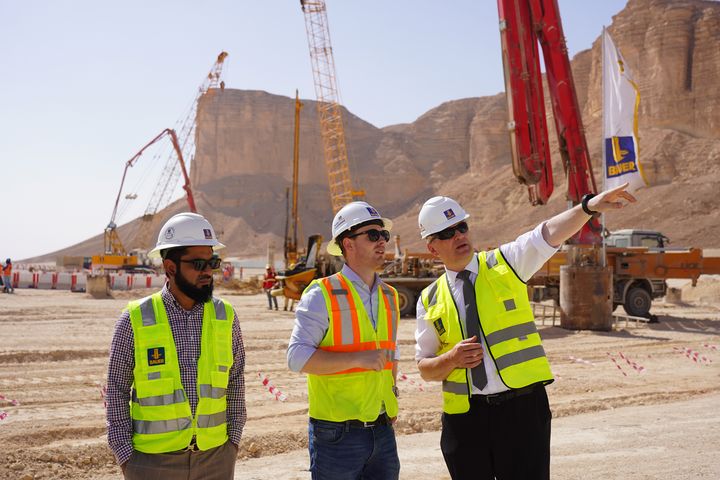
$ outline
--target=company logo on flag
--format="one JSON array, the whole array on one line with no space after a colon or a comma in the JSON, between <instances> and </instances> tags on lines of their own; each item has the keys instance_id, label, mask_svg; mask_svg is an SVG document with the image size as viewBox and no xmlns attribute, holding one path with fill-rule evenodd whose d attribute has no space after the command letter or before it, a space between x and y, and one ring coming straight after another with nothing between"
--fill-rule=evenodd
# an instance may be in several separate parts
<instances>
[{"instance_id":1,"label":"company logo on flag","mask_svg":"<svg viewBox=\"0 0 720 480\"><path fill-rule=\"evenodd\" d=\"M605 139L605 150L606 154L605 165L605 173L606 179L609 179L632 173L637 174L639 173L635 150L635 143L632 136L626 137L614 137ZM622 183L627 180L623 180Z\"/></svg>"},{"instance_id":2,"label":"company logo on flag","mask_svg":"<svg viewBox=\"0 0 720 480\"><path fill-rule=\"evenodd\" d=\"M607 31L603 33L603 118L604 146L605 153L604 164L605 190L627 183L631 192L647 185L639 158L638 127L638 111L640 98L637 86L621 54L612 41Z\"/></svg>"}]
</instances>

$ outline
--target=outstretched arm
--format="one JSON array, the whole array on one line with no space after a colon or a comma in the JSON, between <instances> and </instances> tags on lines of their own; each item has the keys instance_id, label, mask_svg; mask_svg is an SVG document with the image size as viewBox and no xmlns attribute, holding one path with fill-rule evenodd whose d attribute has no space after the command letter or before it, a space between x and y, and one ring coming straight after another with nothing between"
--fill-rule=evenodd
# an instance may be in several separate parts
<instances>
[{"instance_id":1,"label":"outstretched arm","mask_svg":"<svg viewBox=\"0 0 720 480\"><path fill-rule=\"evenodd\" d=\"M580 230L585 223L592 217L583 211L581 205L576 206L557 215L546 221L543 227L542 234L546 242L552 246L557 247ZM588 202L588 207L590 210L602 213L610 210L623 208L627 203L623 202L623 199L628 202L636 202L636 198L626 190L629 184L627 183L615 188L599 193Z\"/></svg>"}]
</instances>

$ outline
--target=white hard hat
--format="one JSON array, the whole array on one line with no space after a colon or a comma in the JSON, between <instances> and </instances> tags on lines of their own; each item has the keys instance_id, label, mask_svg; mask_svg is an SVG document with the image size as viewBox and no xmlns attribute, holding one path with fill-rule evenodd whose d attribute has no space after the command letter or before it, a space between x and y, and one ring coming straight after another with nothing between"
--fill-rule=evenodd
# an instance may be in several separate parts
<instances>
[{"instance_id":1,"label":"white hard hat","mask_svg":"<svg viewBox=\"0 0 720 480\"><path fill-rule=\"evenodd\" d=\"M392 221L386 218L382 218L375 208L365 202L357 201L348 204L341 208L336 214L333 220L332 227L332 239L326 247L328 253L335 256L341 256L342 252L339 245L336 240L339 235L355 226L368 221L377 220L381 220L385 229L390 230L392 227Z\"/></svg>"},{"instance_id":2,"label":"white hard hat","mask_svg":"<svg viewBox=\"0 0 720 480\"><path fill-rule=\"evenodd\" d=\"M426 201L419 212L418 221L421 236L422 240L431 235L439 232L468 218L469 214L461 207L459 203L449 197L441 196L436 196Z\"/></svg>"},{"instance_id":3,"label":"white hard hat","mask_svg":"<svg viewBox=\"0 0 720 480\"><path fill-rule=\"evenodd\" d=\"M163 226L159 234L155 248L148 253L148 256L156 258L161 256L160 252L166 249L178 247L203 246L212 246L214 251L225 247L226 246L218 241L213 228L209 222L201 215L187 212L177 214L170 218Z\"/></svg>"}]
</instances>

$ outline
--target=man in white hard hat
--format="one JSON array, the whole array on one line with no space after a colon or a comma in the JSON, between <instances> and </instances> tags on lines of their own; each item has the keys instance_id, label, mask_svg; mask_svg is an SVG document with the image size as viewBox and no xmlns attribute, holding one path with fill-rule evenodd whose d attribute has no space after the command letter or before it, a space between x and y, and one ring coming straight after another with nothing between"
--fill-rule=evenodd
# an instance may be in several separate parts
<instances>
[{"instance_id":1,"label":"man in white hard hat","mask_svg":"<svg viewBox=\"0 0 720 480\"><path fill-rule=\"evenodd\" d=\"M213 270L219 268L221 260L214 252L225 247L218 240L210 223L199 214L181 213L169 219L159 232L157 244L148 256L162 258L167 280L162 291L129 304L117 323L110 350L107 392L107 412L108 442L126 479L232 479L238 447L246 418L244 376L245 355L240 327L236 313L229 303L213 296Z\"/></svg>"},{"instance_id":2,"label":"man in white hard hat","mask_svg":"<svg viewBox=\"0 0 720 480\"><path fill-rule=\"evenodd\" d=\"M467 221L469 214L452 198L439 196L429 199L421 208L418 219L421 237L426 240L428 250L445 264L445 273L423 291L417 304L416 359L421 376L428 381L442 381L443 405L441 449L452 479L549 479L551 416L545 386L554 380L534 322L525 283L556 251L559 246L578 231L595 214L624 206L624 201L634 202L635 198L625 190L625 185L595 195L584 196L582 204L556 215L513 241L493 250L475 253Z\"/></svg>"},{"instance_id":3,"label":"man in white hard hat","mask_svg":"<svg viewBox=\"0 0 720 480\"><path fill-rule=\"evenodd\" d=\"M398 479L400 466L392 423L398 412L396 380L398 355L396 340L399 315L397 292L378 277L377 271L382 268L392 222L383 217L366 202L351 202L338 211L332 223L332 240L326 249L330 254L344 257L346 263L339 273L315 281L308 286L296 308L296 320L287 352L288 364L292 371L306 373L308 378L310 471L313 479Z\"/></svg>"}]
</instances>

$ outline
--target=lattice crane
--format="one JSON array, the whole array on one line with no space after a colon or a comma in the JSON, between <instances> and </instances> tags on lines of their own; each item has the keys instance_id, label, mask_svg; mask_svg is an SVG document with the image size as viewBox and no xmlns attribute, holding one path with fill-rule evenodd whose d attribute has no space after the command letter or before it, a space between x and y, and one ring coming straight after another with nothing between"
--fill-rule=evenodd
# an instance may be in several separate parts
<instances>
[{"instance_id":1,"label":"lattice crane","mask_svg":"<svg viewBox=\"0 0 720 480\"><path fill-rule=\"evenodd\" d=\"M188 112L182 120L177 122L177 137L183 157L190 163L194 159L195 151L195 137L197 106L201 96L213 88L224 88L224 83L221 79L223 64L229 53L223 51L218 56L210 71L201 84ZM179 164L173 151L168 156L165 166L145 212L145 219L149 218L166 205L174 192L181 175Z\"/></svg>"},{"instance_id":2,"label":"lattice crane","mask_svg":"<svg viewBox=\"0 0 720 480\"><path fill-rule=\"evenodd\" d=\"M304 16L312 66L323 145L330 190L331 204L334 213L357 197L364 196L364 191L352 191L344 128L337 84L335 66L328 24L325 0L301 0L301 5Z\"/></svg>"}]
</instances>

